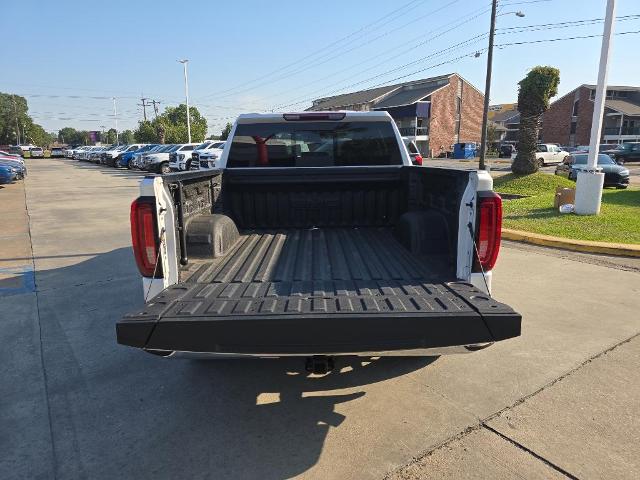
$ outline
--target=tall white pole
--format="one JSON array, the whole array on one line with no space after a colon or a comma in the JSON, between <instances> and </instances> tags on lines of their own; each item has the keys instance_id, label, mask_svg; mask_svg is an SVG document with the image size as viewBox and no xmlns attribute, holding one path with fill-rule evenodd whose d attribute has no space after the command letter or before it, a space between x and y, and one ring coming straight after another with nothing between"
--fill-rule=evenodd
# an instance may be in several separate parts
<instances>
[{"instance_id":1,"label":"tall white pole","mask_svg":"<svg viewBox=\"0 0 640 480\"><path fill-rule=\"evenodd\" d=\"M592 123L589 154L588 159L588 168L593 169L596 167L598 150L601 133L604 107L606 96L606 88L608 76L609 58L611 39L613 35L615 11L615 0L608 0L607 5L600 59Z\"/></svg>"},{"instance_id":2,"label":"tall white pole","mask_svg":"<svg viewBox=\"0 0 640 480\"><path fill-rule=\"evenodd\" d=\"M117 116L116 97L112 97L113 101L114 115L115 126L116 136L116 144L120 143L119 142L118 129Z\"/></svg>"},{"instance_id":3,"label":"tall white pole","mask_svg":"<svg viewBox=\"0 0 640 480\"><path fill-rule=\"evenodd\" d=\"M613 34L616 0L607 0L606 12L599 67L592 123L589 153L587 163L587 171L578 173L576 188L575 210L577 214L588 215L598 214L600 210L603 184L604 180L604 173L597 171L597 162L606 94L606 89L608 74L610 47Z\"/></svg>"},{"instance_id":4,"label":"tall white pole","mask_svg":"<svg viewBox=\"0 0 640 480\"><path fill-rule=\"evenodd\" d=\"M184 70L185 94L186 99L187 119L188 143L191 143L190 117L189 104L188 81L188 76L187 69L188 59L178 61L183 64Z\"/></svg>"}]
</instances>

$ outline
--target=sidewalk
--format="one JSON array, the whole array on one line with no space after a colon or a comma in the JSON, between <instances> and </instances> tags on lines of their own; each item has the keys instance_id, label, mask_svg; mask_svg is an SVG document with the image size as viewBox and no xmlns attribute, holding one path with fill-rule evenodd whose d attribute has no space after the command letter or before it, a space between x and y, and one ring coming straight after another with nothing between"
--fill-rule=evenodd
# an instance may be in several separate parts
<instances>
[{"instance_id":1,"label":"sidewalk","mask_svg":"<svg viewBox=\"0 0 640 480\"><path fill-rule=\"evenodd\" d=\"M25 206L25 194L23 180L12 184L0 186L0 201L3 207L3 214L2 227L0 231L0 296L32 292L35 290L33 276L33 262L32 258L28 216Z\"/></svg>"},{"instance_id":2,"label":"sidewalk","mask_svg":"<svg viewBox=\"0 0 640 480\"><path fill-rule=\"evenodd\" d=\"M41 345L41 329L34 273L28 212L26 207L24 182L20 182L0 187L0 201L3 206L3 220L0 232L0 331L3 346L0 350L0 429L3 433L0 442L0 472L10 472L10 478L51 478L54 471L49 412Z\"/></svg>"}]
</instances>

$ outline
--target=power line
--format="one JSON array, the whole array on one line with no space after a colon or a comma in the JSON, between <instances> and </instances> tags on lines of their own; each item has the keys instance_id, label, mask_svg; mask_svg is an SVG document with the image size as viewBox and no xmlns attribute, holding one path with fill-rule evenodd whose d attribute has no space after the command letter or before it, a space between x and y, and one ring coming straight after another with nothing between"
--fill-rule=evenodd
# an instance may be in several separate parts
<instances>
[{"instance_id":1,"label":"power line","mask_svg":"<svg viewBox=\"0 0 640 480\"><path fill-rule=\"evenodd\" d=\"M307 100L312 100L316 98L321 98L324 96L331 95L337 92L362 84L389 73L400 70L412 65L441 54L457 46L464 45L473 40L482 38L487 35L485 33L469 39L435 53L392 69L377 75L353 84L336 89L323 95L315 95L314 98L310 98ZM303 101L297 102L294 101L283 106L279 105L273 108L280 108L303 103ZM544 26L548 27L569 22L558 22L534 26ZM598 20L596 19L589 19L585 20L581 20L573 21L570 23ZM625 19L632 19L635 15L624 16ZM508 31L504 34L515 33L519 33L516 31ZM540 41L530 42L533 43L540 43ZM568 37L568 39L573 39L574 37ZM584 38L590 38L588 35ZM367 87L371 89L376 87ZM512 45L510 44L502 44L505 45ZM496 45L498 48L500 45Z\"/></svg>"},{"instance_id":2,"label":"power line","mask_svg":"<svg viewBox=\"0 0 640 480\"><path fill-rule=\"evenodd\" d=\"M530 4L547 2L554 1L552 0L522 0L524 1L510 2L500 2L500 6L510 6L524 4Z\"/></svg>"},{"instance_id":3,"label":"power line","mask_svg":"<svg viewBox=\"0 0 640 480\"><path fill-rule=\"evenodd\" d=\"M378 78L407 68L416 64L432 58L440 56L451 51L459 50L460 48L468 46L470 44L476 43L486 36L486 33L481 34L458 43L451 46L415 60L393 68L363 80L341 87L319 97L317 96L314 98L321 98L325 96L369 82ZM292 105L292 103L284 106L285 107ZM278 108L281 106L276 106L273 108ZM367 87L371 89L376 87Z\"/></svg>"},{"instance_id":4,"label":"power line","mask_svg":"<svg viewBox=\"0 0 640 480\"><path fill-rule=\"evenodd\" d=\"M602 37L602 34L596 34L592 35L586 35L580 36L564 37L549 39L542 39L536 40L515 42L500 44L495 45L496 48L509 46L529 44L542 43L564 41L592 38ZM640 29L636 31L618 32L614 35L621 35L636 34L640 33Z\"/></svg>"},{"instance_id":5,"label":"power line","mask_svg":"<svg viewBox=\"0 0 640 480\"><path fill-rule=\"evenodd\" d=\"M476 10L467 15L460 17L455 21L445 24L440 28L455 24L453 27L446 30L435 35L439 28L421 35L409 41L412 41L424 38L424 36L428 36L428 40L423 40L416 44L412 44L409 48L400 51L397 46L380 53L361 62L357 63L339 71L307 83L301 87L293 90L299 90L308 86L331 78L342 72L352 69L375 59L378 63L364 70L359 70L357 75L353 75L333 83L338 83L346 81L379 67L380 59L388 53L393 53L389 59L394 59L399 57L433 41L434 40L474 20L489 11L491 9L485 9L481 11ZM272 97L278 97L290 93L291 90ZM487 36L487 32L480 35ZM462 21L458 20L465 19Z\"/></svg>"},{"instance_id":6,"label":"power line","mask_svg":"<svg viewBox=\"0 0 640 480\"><path fill-rule=\"evenodd\" d=\"M235 95L258 88L267 84L272 83L302 72L314 67L318 65L318 60L325 60L321 63L326 63L326 58L326 54L318 59L313 60L313 63L293 72L280 76L276 79L265 82L255 86L231 93L227 93L242 87L271 76L274 74L287 69L295 65L306 62L319 53L339 43L341 44L339 48L341 49L348 46L361 38L359 38L346 42L343 42L358 33L355 33L342 38L304 57L285 66L275 70L263 76L228 89L216 92L200 97L201 99L217 95L224 97ZM461 0L451 0L450 2L424 15L415 18L409 22L406 22L402 25L369 40L365 43L344 52L336 54L331 58L337 57L385 36L401 28L405 28L410 24L420 20L426 16L431 15L452 5ZM358 32L366 29L375 24L387 18L388 15L382 17L373 23L361 28ZM404 9L414 1L409 3L393 11L395 12ZM394 19L385 23L391 23Z\"/></svg>"},{"instance_id":7,"label":"power line","mask_svg":"<svg viewBox=\"0 0 640 480\"><path fill-rule=\"evenodd\" d=\"M533 25L519 26L507 27L496 29L496 34L502 34L519 33L523 32L559 28L568 28L585 26L589 26L594 24L603 23L605 19L599 18L589 19L571 21L550 23ZM635 14L633 15L629 15L617 17L616 20L620 22L625 21L640 19L640 14Z\"/></svg>"}]
</instances>

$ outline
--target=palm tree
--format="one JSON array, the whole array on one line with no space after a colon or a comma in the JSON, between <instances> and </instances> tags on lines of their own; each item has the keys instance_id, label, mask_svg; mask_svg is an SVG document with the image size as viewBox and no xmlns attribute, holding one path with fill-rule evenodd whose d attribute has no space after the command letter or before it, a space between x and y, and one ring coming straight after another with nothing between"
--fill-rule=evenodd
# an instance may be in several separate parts
<instances>
[{"instance_id":1,"label":"palm tree","mask_svg":"<svg viewBox=\"0 0 640 480\"><path fill-rule=\"evenodd\" d=\"M542 115L549 107L550 98L557 94L557 89L560 79L560 73L557 68L546 66L535 66L524 79L519 82L518 107L520 114L520 123L518 135L518 151L511 168L515 174L529 174L537 172L538 168L535 156L540 122Z\"/></svg>"}]
</instances>

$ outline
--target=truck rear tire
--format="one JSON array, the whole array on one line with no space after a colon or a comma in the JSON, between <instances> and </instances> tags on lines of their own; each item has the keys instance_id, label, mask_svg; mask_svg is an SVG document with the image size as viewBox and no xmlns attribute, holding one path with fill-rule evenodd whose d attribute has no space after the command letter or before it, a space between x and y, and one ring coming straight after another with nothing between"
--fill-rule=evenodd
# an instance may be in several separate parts
<instances>
[{"instance_id":1,"label":"truck rear tire","mask_svg":"<svg viewBox=\"0 0 640 480\"><path fill-rule=\"evenodd\" d=\"M171 172L171 170L169 165L167 162L163 162L160 166L159 171L163 174L167 174Z\"/></svg>"}]
</instances>

